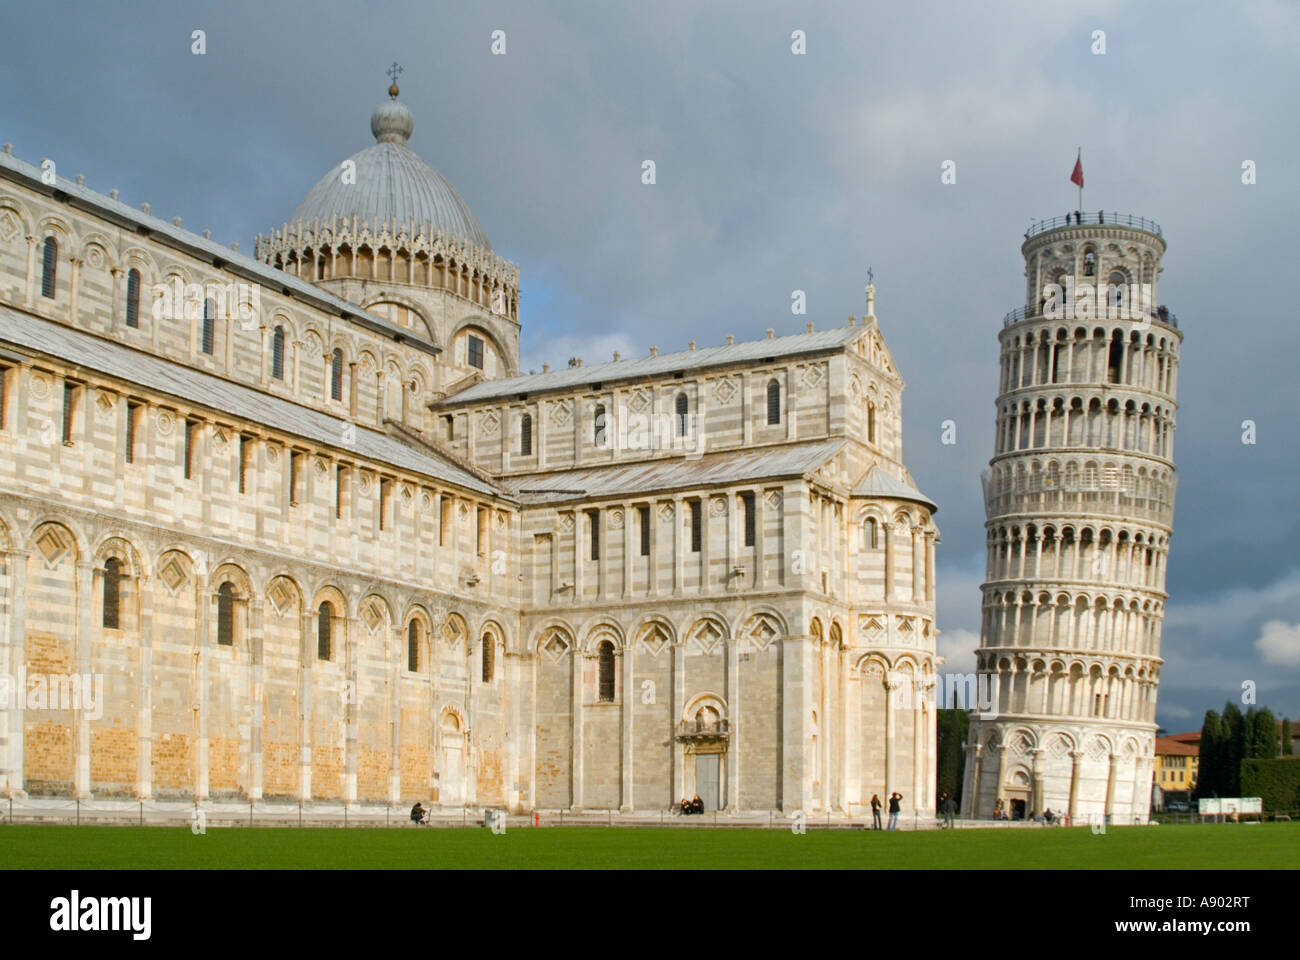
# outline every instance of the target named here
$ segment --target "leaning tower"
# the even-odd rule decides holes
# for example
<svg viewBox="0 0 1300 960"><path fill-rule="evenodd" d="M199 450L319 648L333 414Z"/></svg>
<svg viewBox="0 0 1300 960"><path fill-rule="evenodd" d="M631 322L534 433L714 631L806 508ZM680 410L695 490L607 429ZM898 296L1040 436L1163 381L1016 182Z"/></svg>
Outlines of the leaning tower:
<svg viewBox="0 0 1300 960"><path fill-rule="evenodd" d="M1027 278L1026 305L1005 316L1000 334L1000 373L994 454L983 477L987 536L987 574L982 589L981 641L977 652L978 690L967 749L963 802L965 816L989 819L999 807L1012 817L1050 811L1086 821L1105 816L1114 823L1145 822L1149 813L1165 578L1175 487L1173 447L1180 334L1174 314L1154 304L1165 242L1156 223L1103 211L1033 223L1022 246Z"/></svg>

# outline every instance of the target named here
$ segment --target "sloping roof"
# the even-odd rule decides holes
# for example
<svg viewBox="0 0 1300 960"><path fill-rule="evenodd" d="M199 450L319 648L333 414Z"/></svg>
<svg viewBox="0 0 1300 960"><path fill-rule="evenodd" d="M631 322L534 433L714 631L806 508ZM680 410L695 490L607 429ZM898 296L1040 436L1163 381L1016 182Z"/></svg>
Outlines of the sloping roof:
<svg viewBox="0 0 1300 960"><path fill-rule="evenodd" d="M1194 731L1170 735L1162 739L1166 739L1188 743L1199 744L1201 737L1201 730Z"/></svg>
<svg viewBox="0 0 1300 960"><path fill-rule="evenodd" d="M1156 755L1168 755L1199 756L1199 745L1190 743L1170 737L1157 737L1154 751Z"/></svg>
<svg viewBox="0 0 1300 960"><path fill-rule="evenodd" d="M895 477L878 465L870 468L852 491L853 497L879 497L912 501L926 505L933 511L937 511L937 505L908 483Z"/></svg>
<svg viewBox="0 0 1300 960"><path fill-rule="evenodd" d="M839 350L867 331L865 326L846 327L744 342L721 346L563 369L484 382L446 399L439 405L446 407L525 393L559 391L596 382L604 383L733 364L760 362L766 359Z"/></svg>
<svg viewBox="0 0 1300 960"><path fill-rule="evenodd" d="M422 452L382 432L356 425L354 430L345 430L349 422L234 382L163 359L102 338L0 305L0 341L84 367L199 406L243 419L320 444L446 482L490 496L501 496L503 492L454 464Z"/></svg>
<svg viewBox="0 0 1300 960"><path fill-rule="evenodd" d="M616 464L508 478L502 480L525 504L635 496L654 492L804 475L820 466L840 450L847 441L836 439L775 447L706 454L696 460L683 457Z"/></svg>
<svg viewBox="0 0 1300 960"><path fill-rule="evenodd" d="M346 317L361 326L398 341L406 342L427 353L438 354L440 348L316 286L246 255L151 215L62 177L57 177L54 186L41 182L41 169L0 151L0 175L46 195L64 194L74 208L88 211L120 226L126 226L138 233L142 228L154 240L182 251L208 263L219 262L224 270L276 290L287 290L295 298L333 315Z"/></svg>

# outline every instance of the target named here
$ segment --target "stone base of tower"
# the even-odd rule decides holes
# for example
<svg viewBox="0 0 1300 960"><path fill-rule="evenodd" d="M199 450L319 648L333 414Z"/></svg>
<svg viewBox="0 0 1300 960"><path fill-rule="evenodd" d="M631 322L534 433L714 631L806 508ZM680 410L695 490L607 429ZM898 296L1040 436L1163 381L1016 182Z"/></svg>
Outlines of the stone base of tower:
<svg viewBox="0 0 1300 960"><path fill-rule="evenodd" d="M1032 817L1050 809L1054 815L1069 816L1072 823L1145 824L1150 813L1155 727L1149 724L1048 721L1003 715L971 720L963 787L963 816L970 819L993 819L999 809L1011 818Z"/></svg>

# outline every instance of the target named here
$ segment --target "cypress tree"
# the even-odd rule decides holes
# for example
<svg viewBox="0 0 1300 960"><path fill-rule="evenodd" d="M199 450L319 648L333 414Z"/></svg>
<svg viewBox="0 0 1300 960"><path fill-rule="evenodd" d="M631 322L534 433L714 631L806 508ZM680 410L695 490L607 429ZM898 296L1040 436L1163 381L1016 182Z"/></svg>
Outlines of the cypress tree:
<svg viewBox="0 0 1300 960"><path fill-rule="evenodd" d="M1261 759L1272 759L1278 756L1278 738L1276 718L1268 708L1262 708L1255 712L1255 726L1252 736L1251 751L1250 756Z"/></svg>
<svg viewBox="0 0 1300 960"><path fill-rule="evenodd" d="M1285 717L1282 721L1281 734L1280 755L1285 756L1293 755L1292 730L1291 720Z"/></svg>
<svg viewBox="0 0 1300 960"><path fill-rule="evenodd" d="M1198 779L1196 793L1197 798L1208 798L1218 795L1220 771L1219 757L1222 726L1219 714L1211 709L1206 712L1201 730L1198 767Z"/></svg>
<svg viewBox="0 0 1300 960"><path fill-rule="evenodd" d="M1240 765L1244 755L1246 721L1237 705L1229 700L1223 713L1223 727L1222 750L1219 760L1222 769L1221 788L1221 796L1236 797L1240 795Z"/></svg>

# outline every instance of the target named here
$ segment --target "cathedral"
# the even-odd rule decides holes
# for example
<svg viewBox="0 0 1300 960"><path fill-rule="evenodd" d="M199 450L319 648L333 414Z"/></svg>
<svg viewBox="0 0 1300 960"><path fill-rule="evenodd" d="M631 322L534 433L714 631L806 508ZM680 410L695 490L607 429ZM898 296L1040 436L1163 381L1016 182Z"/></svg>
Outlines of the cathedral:
<svg viewBox="0 0 1300 960"><path fill-rule="evenodd" d="M902 793L904 814L935 812L935 505L918 490L902 461L901 378L879 329L871 285L863 318L743 341L721 334L677 350L521 371L520 272L494 250L468 203L409 143L416 125L395 84L369 120L373 142L323 175L286 222L257 238L251 256L107 195L12 155L0 155L0 723L0 794L12 797L285 800L647 815L698 794L708 810L862 817L873 797ZM1121 554L1130 571L1152 569L1128 540Z"/></svg>

